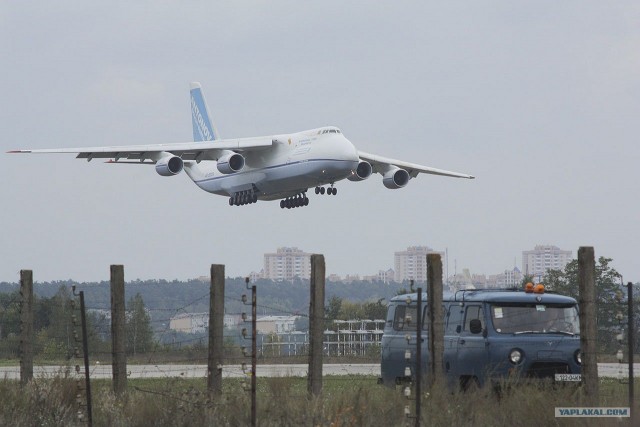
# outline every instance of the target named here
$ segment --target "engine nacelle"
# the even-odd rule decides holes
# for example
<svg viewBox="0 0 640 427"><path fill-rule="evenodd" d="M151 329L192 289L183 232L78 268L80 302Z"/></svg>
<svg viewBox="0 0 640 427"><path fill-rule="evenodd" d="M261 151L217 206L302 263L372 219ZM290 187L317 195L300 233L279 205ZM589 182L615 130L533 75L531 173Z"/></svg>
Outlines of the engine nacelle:
<svg viewBox="0 0 640 427"><path fill-rule="evenodd" d="M183 170L184 166L183 160L177 156L166 156L157 161L155 167L157 173L162 176L173 176L180 173Z"/></svg>
<svg viewBox="0 0 640 427"><path fill-rule="evenodd" d="M237 172L244 168L245 163L245 159L241 154L235 153L231 153L219 158L217 164L217 168L221 173L225 174L229 174Z"/></svg>
<svg viewBox="0 0 640 427"><path fill-rule="evenodd" d="M369 178L372 173L372 167L370 163L365 161L360 161L356 169L348 178L348 180L353 181L361 181Z"/></svg>
<svg viewBox="0 0 640 427"><path fill-rule="evenodd" d="M394 168L385 173L383 177L383 183L386 188L391 189L396 189L405 187L410 179L409 173L405 169Z"/></svg>

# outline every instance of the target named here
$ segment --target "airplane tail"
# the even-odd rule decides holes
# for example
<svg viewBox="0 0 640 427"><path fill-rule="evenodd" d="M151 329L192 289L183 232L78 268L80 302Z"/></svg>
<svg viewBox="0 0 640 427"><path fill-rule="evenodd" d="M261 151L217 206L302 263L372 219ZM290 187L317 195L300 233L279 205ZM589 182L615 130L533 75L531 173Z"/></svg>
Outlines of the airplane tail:
<svg viewBox="0 0 640 427"><path fill-rule="evenodd" d="M217 132L210 117L208 108L202 90L200 83L196 82L192 82L190 85L191 105L193 132L193 141L212 141L218 139L219 137Z"/></svg>

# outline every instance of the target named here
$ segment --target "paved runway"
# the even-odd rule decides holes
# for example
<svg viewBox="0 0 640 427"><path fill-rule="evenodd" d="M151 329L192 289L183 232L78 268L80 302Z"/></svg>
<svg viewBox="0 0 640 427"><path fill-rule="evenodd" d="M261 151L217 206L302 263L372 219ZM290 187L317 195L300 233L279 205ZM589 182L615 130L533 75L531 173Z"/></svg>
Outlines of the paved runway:
<svg viewBox="0 0 640 427"><path fill-rule="evenodd" d="M128 378L206 378L207 365L148 365L127 365ZM323 369L324 376L359 375L376 376L380 375L380 364L324 364ZM307 374L308 364L283 364L275 365L257 365L257 377L277 377L286 376L305 377ZM628 364L606 363L598 363L598 372L600 377L623 378L628 377ZM49 377L65 371L66 367L56 366L34 366L34 376L38 378ZM111 378L112 372L111 365L94 364L90 368L90 377L94 379ZM242 369L240 365L224 365L223 370L223 378L240 378L248 375ZM20 369L18 365L9 367L0 367L0 378L13 379L20 379ZM634 368L634 377L640 377L640 363L635 363ZM81 373L84 373L84 366L80 365ZM249 363L247 369L251 368Z"/></svg>
<svg viewBox="0 0 640 427"><path fill-rule="evenodd" d="M207 365L148 365L127 365L128 378L206 378ZM323 369L323 375L363 375L376 376L380 374L380 364L324 364ZM257 377L276 377L287 376L306 377L308 368L307 364L282 364L278 365L257 365ZM66 367L56 366L34 366L34 377L49 377L65 371ZM103 365L95 364L90 367L90 377L95 379L106 378L111 378L112 372L111 365ZM224 365L223 370L223 378L239 378L247 376L240 365ZM13 367L0 367L0 378L15 379L20 379L20 371L19 366ZM80 365L81 373L84 373L84 365ZM246 369L250 369L249 363Z"/></svg>

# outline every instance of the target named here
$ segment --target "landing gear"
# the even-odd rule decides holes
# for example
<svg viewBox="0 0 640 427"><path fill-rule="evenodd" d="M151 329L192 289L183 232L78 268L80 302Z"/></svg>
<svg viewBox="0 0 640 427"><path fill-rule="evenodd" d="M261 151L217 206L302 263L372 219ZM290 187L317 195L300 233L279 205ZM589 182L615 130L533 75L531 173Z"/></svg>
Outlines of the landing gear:
<svg viewBox="0 0 640 427"><path fill-rule="evenodd" d="M309 204L309 200L305 193L300 193L295 196L284 199L280 201L280 206L283 210L285 208L287 209L296 208L306 206Z"/></svg>
<svg viewBox="0 0 640 427"><path fill-rule="evenodd" d="M332 187L326 188L326 194L329 195L337 195L337 188L333 187L333 185L330 186ZM315 188L315 194L320 194L324 195L325 193L325 188L323 187L318 187L320 186L316 187Z"/></svg>
<svg viewBox="0 0 640 427"><path fill-rule="evenodd" d="M258 199L258 196L255 190L246 190L234 194L234 195L229 198L229 206L239 206L243 205L256 203Z"/></svg>

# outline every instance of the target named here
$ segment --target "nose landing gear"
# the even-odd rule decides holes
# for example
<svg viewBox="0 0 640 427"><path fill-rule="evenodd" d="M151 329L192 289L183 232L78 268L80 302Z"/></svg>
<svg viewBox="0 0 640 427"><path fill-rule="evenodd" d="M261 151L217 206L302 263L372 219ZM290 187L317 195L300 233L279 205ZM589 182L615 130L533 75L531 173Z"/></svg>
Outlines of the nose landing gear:
<svg viewBox="0 0 640 427"><path fill-rule="evenodd" d="M326 194L329 195L337 195L337 188L334 187L332 183L331 187L327 188L326 190ZM323 187L317 186L319 187L315 187L315 194L320 194L324 195L325 193L325 188Z"/></svg>

